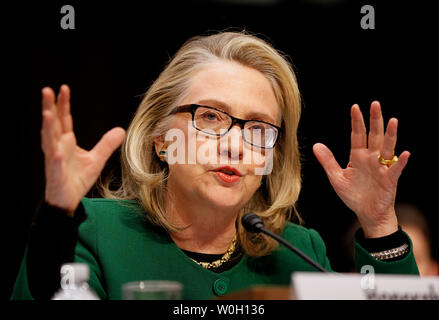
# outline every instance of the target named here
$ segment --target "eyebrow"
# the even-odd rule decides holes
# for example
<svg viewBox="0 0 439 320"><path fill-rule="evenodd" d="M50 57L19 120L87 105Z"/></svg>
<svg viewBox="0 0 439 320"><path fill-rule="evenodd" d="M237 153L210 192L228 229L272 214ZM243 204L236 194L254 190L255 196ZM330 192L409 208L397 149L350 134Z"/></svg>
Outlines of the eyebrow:
<svg viewBox="0 0 439 320"><path fill-rule="evenodd" d="M197 104L207 105L220 108L229 113L231 113L231 107L227 103L214 99L202 99L197 102ZM261 120L269 122L275 125L277 125L276 121L269 115L265 113L253 111L247 114L247 118L249 118L245 120Z"/></svg>

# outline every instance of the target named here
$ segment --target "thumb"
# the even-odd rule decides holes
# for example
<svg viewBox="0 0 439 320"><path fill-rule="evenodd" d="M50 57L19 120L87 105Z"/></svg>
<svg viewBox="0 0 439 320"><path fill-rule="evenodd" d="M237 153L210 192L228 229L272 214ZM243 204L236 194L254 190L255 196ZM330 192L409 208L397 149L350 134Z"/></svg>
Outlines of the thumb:
<svg viewBox="0 0 439 320"><path fill-rule="evenodd" d="M342 170L335 158L333 154L328 147L321 143L316 143L313 147L313 152L319 162L322 166L329 178L330 178L337 174Z"/></svg>
<svg viewBox="0 0 439 320"><path fill-rule="evenodd" d="M100 162L105 163L114 151L120 146L124 139L126 134L124 129L119 127L115 127L104 134L100 140L90 152L92 153L94 157L100 161Z"/></svg>
<svg viewBox="0 0 439 320"><path fill-rule="evenodd" d="M410 152L406 151L404 151L399 157L398 161L392 165L389 169L390 178L391 178L394 184L397 184L398 180L401 175L403 170L407 164L410 156Z"/></svg>

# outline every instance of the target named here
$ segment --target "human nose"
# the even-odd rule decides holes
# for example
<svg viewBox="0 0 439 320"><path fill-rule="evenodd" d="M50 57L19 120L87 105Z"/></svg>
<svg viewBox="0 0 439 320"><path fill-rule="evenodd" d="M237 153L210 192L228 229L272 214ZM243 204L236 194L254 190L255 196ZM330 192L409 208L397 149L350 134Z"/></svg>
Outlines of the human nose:
<svg viewBox="0 0 439 320"><path fill-rule="evenodd" d="M218 146L218 152L221 160L232 161L239 162L243 157L243 147L242 132L240 126L234 125L225 135L220 138Z"/></svg>

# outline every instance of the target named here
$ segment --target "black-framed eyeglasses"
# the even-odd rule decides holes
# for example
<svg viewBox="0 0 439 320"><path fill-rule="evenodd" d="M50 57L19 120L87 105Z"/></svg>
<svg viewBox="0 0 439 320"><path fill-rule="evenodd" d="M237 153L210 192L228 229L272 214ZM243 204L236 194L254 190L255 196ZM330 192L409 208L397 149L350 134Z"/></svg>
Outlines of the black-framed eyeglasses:
<svg viewBox="0 0 439 320"><path fill-rule="evenodd" d="M236 124L240 126L243 140L253 146L266 149L274 148L277 139L281 132L281 128L273 124L260 120L246 120L237 118L220 109L214 107L196 104L190 104L186 105L178 106L173 113L188 112L192 113L192 126L196 129L207 134L219 137L223 136L229 132L232 127Z"/></svg>

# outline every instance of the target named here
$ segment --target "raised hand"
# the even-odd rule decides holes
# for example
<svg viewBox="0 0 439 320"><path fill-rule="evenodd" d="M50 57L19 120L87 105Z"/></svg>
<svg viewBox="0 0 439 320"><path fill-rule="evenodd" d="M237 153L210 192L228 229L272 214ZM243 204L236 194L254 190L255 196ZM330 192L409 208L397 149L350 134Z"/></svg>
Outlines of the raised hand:
<svg viewBox="0 0 439 320"><path fill-rule="evenodd" d="M375 101L371 104L370 113L370 129L367 137L363 116L358 105L353 105L351 111L351 120L352 126L350 159L346 168L342 169L337 162L332 153L325 145L318 143L313 146L313 152L324 169L334 190L346 205L356 214L363 229L365 236L369 238L381 237L395 232L399 226L394 208L398 180L411 154L407 151L402 152L397 161L391 164L384 164L379 161L380 154L383 159L389 160L393 159L397 136L398 119L394 118L390 119L387 125L386 131L384 134L384 123L379 102Z"/></svg>
<svg viewBox="0 0 439 320"><path fill-rule="evenodd" d="M124 129L117 127L112 129L106 133L90 152L78 147L73 129L73 123L70 111L70 88L66 85L62 85L56 101L54 91L48 87L42 88L42 114L43 120L41 132L42 147L45 158L45 175L46 179L45 196L45 202L63 209L72 216L82 197L84 197L96 181L106 162L111 155L122 142L125 136Z"/></svg>

